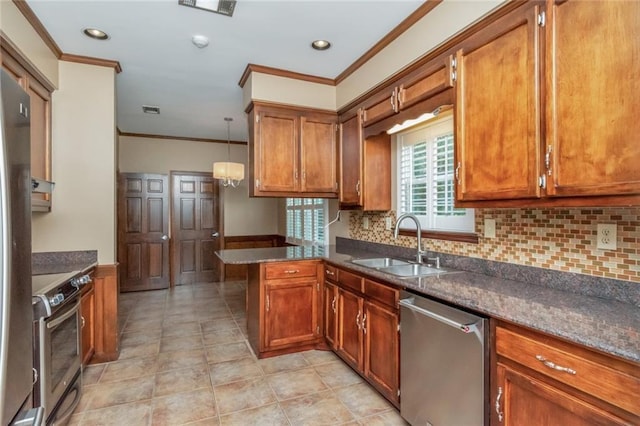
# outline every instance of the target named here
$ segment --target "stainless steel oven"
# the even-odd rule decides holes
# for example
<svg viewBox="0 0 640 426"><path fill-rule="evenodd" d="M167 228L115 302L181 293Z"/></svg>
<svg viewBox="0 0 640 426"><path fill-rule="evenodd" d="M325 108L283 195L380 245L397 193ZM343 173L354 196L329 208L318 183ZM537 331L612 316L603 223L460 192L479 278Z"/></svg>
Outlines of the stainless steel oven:
<svg viewBox="0 0 640 426"><path fill-rule="evenodd" d="M86 283L89 279L76 274L64 274L54 279L45 289L35 290L38 277L34 277L34 325L35 337L34 364L39 376L34 389L34 401L44 407L44 416L47 425L65 425L79 402L81 394L81 338L82 320L80 310L80 285ZM52 280L52 276L39 278L43 281Z"/></svg>

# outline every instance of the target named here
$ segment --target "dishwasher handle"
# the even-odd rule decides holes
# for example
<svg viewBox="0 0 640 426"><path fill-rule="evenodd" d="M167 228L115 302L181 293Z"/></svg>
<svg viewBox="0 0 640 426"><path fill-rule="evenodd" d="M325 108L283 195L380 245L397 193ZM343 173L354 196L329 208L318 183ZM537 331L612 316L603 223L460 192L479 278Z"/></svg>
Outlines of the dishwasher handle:
<svg viewBox="0 0 640 426"><path fill-rule="evenodd" d="M480 336L480 330L478 326L482 321L482 320L475 323L465 324L460 323L439 314L420 307L415 304L415 298L411 297L406 299L400 299L399 304L411 310L434 319L445 324L458 329L467 334L472 333Z"/></svg>

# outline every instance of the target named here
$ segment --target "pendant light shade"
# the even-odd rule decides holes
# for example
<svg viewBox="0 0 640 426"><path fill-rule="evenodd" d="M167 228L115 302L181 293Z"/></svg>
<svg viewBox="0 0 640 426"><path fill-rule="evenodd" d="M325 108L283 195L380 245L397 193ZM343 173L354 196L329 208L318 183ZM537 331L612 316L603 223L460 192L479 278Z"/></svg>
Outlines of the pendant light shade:
<svg viewBox="0 0 640 426"><path fill-rule="evenodd" d="M225 116L224 120L227 122L228 144L228 162L213 162L213 177L222 181L223 186L237 187L244 178L244 164L230 161L230 124L233 119Z"/></svg>

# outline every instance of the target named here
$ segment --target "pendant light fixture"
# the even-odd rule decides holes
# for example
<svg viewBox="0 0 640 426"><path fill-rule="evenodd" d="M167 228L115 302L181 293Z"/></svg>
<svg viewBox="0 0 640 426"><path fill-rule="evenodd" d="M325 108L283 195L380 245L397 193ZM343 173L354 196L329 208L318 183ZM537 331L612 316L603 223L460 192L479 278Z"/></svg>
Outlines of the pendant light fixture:
<svg viewBox="0 0 640 426"><path fill-rule="evenodd" d="M234 188L238 186L244 177L244 164L240 163L231 162L230 147L230 124L233 119L229 117L225 117L224 119L227 123L227 128L228 162L213 162L213 177L222 181L223 186L227 187L230 186Z"/></svg>

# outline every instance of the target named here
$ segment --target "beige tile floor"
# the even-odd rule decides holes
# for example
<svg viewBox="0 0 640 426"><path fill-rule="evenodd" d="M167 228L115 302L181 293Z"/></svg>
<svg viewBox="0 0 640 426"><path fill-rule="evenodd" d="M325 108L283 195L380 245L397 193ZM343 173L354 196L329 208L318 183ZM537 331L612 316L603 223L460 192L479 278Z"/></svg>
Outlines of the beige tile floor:
<svg viewBox="0 0 640 426"><path fill-rule="evenodd" d="M80 404L71 418L70 425L261 425L405 425L397 410L331 352L311 351L258 360L248 348L244 305L246 285L243 281L186 285L167 290L122 294L120 300L121 353L118 361L87 367L84 372L83 394Z"/></svg>

